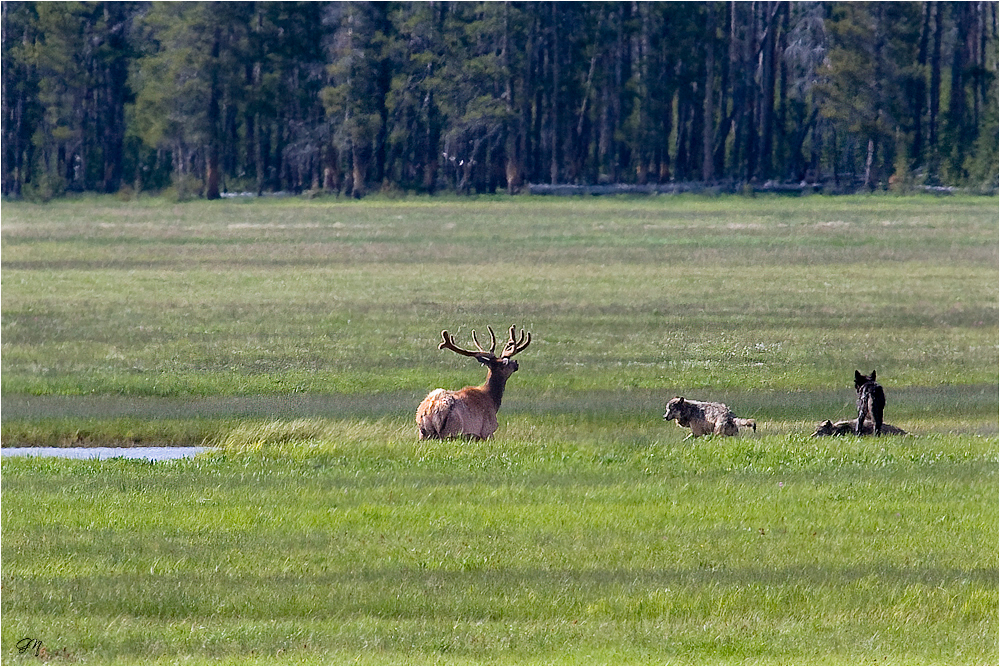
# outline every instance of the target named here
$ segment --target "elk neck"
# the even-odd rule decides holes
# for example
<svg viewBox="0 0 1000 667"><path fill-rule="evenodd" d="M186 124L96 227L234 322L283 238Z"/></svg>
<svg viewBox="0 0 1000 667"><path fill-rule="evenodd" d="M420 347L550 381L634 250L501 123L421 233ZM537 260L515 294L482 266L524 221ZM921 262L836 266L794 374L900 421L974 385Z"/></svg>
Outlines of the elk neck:
<svg viewBox="0 0 1000 667"><path fill-rule="evenodd" d="M496 411L500 408L507 378L500 372L495 372L491 369L488 369L486 380L480 389L487 395L488 395L494 404Z"/></svg>

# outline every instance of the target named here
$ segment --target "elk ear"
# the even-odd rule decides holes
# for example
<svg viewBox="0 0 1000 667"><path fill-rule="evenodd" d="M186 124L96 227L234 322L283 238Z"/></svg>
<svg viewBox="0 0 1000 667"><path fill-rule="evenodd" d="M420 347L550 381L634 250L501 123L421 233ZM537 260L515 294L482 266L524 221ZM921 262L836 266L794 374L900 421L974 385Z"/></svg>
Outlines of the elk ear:
<svg viewBox="0 0 1000 667"><path fill-rule="evenodd" d="M474 355L474 357L477 361L483 365L487 365L490 362L494 360L494 356L486 353L484 353Z"/></svg>

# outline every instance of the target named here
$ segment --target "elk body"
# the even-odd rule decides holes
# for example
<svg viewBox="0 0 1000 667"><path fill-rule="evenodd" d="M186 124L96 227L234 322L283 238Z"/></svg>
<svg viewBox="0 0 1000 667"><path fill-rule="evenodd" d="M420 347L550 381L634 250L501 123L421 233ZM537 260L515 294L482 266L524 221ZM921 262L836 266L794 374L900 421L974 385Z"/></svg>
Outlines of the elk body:
<svg viewBox="0 0 1000 667"><path fill-rule="evenodd" d="M495 356L496 338L492 329L488 327L491 338L491 347L487 352L479 343L473 330L472 337L477 350L469 350L458 347L447 330L442 331L442 341L437 348L448 349L461 355L472 357L488 368L485 382L479 386L469 386L457 391L441 389L434 390L421 402L415 415L420 439L437 439L458 436L485 439L491 437L498 427L497 417L508 378L518 370L518 364L512 357L527 348L532 336L522 330L519 337L515 337L516 326L511 326L508 340L499 357Z"/></svg>

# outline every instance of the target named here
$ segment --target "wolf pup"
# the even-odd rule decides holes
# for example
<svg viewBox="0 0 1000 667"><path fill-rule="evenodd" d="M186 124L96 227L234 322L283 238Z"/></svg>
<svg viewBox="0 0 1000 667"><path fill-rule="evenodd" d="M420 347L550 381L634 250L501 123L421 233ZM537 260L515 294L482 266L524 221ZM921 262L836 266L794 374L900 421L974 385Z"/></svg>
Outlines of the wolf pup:
<svg viewBox="0 0 1000 667"><path fill-rule="evenodd" d="M692 432L687 438L710 434L736 436L741 428L752 428L756 433L756 422L752 419L746 419L738 418L725 404L713 402L705 402L693 400L687 400L682 397L674 397L667 402L666 411L663 418L668 421L675 420L679 426L692 428Z"/></svg>
<svg viewBox="0 0 1000 667"><path fill-rule="evenodd" d="M830 420L826 420L817 425L812 437L827 436L843 436L849 434L855 434L857 429L857 419L834 422ZM885 435L907 435L907 432L885 421L882 425L882 433ZM863 426L864 435L871 435L873 431L872 425L866 424Z"/></svg>
<svg viewBox="0 0 1000 667"><path fill-rule="evenodd" d="M866 376L855 370L855 386L857 394L857 405L858 413L856 429L856 435L861 436L864 432L865 420L870 418L873 423L874 434L879 437L882 433L883 417L886 401L883 389L876 381L876 373L874 369L870 376Z"/></svg>

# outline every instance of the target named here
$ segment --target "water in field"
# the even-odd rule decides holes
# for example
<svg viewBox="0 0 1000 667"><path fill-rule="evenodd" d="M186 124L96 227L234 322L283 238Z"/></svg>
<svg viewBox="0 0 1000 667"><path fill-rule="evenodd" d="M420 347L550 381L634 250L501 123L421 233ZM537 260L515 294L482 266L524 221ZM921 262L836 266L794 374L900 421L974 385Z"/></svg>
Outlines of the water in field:
<svg viewBox="0 0 1000 667"><path fill-rule="evenodd" d="M72 459L97 459L102 460L116 458L144 459L152 461L163 461L187 458L191 458L200 453L213 450L211 447L63 447L24 447L8 448L0 448L0 457L27 456L54 457Z"/></svg>

